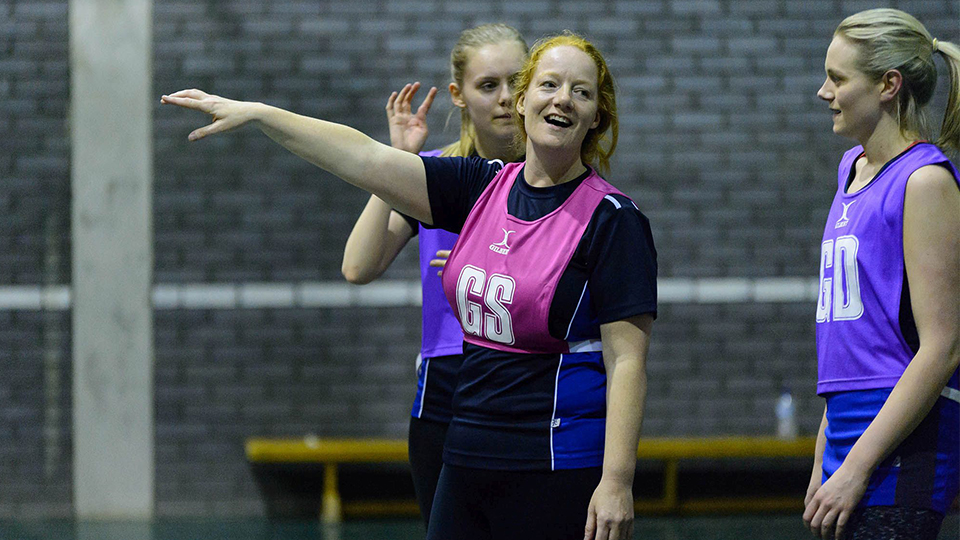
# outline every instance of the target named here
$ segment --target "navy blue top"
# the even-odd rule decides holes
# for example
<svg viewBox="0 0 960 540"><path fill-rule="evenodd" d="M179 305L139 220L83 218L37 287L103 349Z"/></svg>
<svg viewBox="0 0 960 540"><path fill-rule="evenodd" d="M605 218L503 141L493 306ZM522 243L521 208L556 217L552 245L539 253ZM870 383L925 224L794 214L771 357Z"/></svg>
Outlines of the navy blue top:
<svg viewBox="0 0 960 540"><path fill-rule="evenodd" d="M460 466L487 469L546 470L602 466L606 408L606 376L601 353L525 354L505 352L464 343L464 356L453 401L454 416L445 443L444 462ZM614 195L599 204L560 280L551 304L548 325L551 336L571 342L600 339L600 325L646 313L656 316L656 254L649 222L628 197ZM434 227L459 233L471 208L502 167L501 162L475 158L423 158ZM528 185L520 173L508 197L508 213L520 219L533 221L557 209L589 174L557 186L538 188Z"/></svg>

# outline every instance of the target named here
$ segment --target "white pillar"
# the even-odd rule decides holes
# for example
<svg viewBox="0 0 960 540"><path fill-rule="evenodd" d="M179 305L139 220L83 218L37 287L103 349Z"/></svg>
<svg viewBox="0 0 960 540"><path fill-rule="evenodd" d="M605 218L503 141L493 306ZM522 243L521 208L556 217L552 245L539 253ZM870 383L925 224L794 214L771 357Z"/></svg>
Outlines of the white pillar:
<svg viewBox="0 0 960 540"><path fill-rule="evenodd" d="M152 265L152 110L157 101L152 94L152 0L69 0L71 90L70 116L72 195L73 379L74 513L80 519L150 519L154 513L153 333L151 299Z"/></svg>

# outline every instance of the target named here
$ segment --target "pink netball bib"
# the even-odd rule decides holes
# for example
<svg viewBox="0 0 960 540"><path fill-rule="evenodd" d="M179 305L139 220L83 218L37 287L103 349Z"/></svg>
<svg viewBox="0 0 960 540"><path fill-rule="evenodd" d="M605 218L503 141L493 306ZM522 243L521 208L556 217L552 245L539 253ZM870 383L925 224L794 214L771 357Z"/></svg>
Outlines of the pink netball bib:
<svg viewBox="0 0 960 540"><path fill-rule="evenodd" d="M507 209L508 195L522 168L523 163L512 163L504 166L481 195L467 217L458 241L444 269L442 279L444 292L462 326L466 342L503 351L523 353L565 353L570 351L566 341L552 337L548 329L549 310L560 276L568 265L597 206L607 194L619 193L593 171L556 210L534 221L525 221L509 215Z"/></svg>

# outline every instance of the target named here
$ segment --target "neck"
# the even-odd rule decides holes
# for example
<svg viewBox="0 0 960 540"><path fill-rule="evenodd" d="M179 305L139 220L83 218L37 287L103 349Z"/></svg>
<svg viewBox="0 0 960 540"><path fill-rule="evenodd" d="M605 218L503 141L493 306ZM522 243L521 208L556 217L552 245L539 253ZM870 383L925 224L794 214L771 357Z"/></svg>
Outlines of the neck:
<svg viewBox="0 0 960 540"><path fill-rule="evenodd" d="M537 150L531 144L528 139L524 169L524 180L533 187L547 187L562 184L578 177L587 170L580 158L579 152L573 155L561 149L552 152L548 150L541 149Z"/></svg>
<svg viewBox="0 0 960 540"><path fill-rule="evenodd" d="M514 161L519 157L516 151L514 142L512 138L508 139L484 140L478 136L475 141L476 152L481 158L488 159L499 159L505 162L510 162Z"/></svg>
<svg viewBox="0 0 960 540"><path fill-rule="evenodd" d="M860 141L868 164L881 166L901 153L914 142L913 138L905 137L900 130L895 119L888 115L884 115L869 136Z"/></svg>

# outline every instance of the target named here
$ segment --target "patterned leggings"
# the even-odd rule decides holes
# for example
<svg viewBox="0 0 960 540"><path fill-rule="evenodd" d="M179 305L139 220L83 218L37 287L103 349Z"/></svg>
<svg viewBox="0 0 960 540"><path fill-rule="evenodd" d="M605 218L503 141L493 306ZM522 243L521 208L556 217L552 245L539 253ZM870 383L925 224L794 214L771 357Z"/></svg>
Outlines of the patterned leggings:
<svg viewBox="0 0 960 540"><path fill-rule="evenodd" d="M875 506L857 509L854 513L847 528L846 538L852 540L936 540L943 520L945 516L933 510L893 506Z"/></svg>

